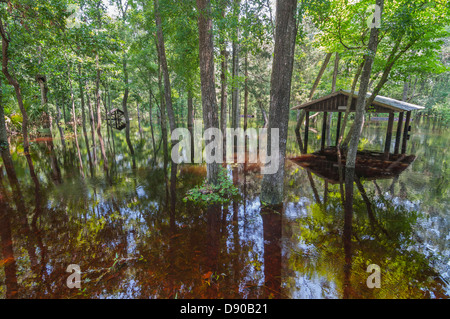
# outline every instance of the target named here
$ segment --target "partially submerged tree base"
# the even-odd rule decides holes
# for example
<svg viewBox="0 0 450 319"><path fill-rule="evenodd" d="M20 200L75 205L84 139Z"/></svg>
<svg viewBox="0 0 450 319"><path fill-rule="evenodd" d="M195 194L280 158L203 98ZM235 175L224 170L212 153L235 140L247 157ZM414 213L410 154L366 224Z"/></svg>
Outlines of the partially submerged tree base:
<svg viewBox="0 0 450 319"><path fill-rule="evenodd" d="M207 179L203 184L192 189L187 192L183 200L185 202L189 201L201 205L224 204L229 203L232 199L236 200L239 196L239 191L237 187L233 183L227 175L227 172L224 168L220 169L218 175L217 182L216 184L208 183Z"/></svg>

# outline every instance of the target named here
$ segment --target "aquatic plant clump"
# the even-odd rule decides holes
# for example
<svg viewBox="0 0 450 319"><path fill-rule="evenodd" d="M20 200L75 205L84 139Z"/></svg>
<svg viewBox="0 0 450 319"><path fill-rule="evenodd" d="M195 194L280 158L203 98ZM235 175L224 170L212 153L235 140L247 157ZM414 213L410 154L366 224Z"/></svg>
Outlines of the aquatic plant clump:
<svg viewBox="0 0 450 319"><path fill-rule="evenodd" d="M199 205L224 204L228 203L231 199L237 199L239 196L239 191L237 187L232 183L231 179L227 175L227 171L224 169L220 169L218 176L218 182L216 185L210 184L205 180L202 185L195 187L187 192L183 200L185 202L189 201Z"/></svg>

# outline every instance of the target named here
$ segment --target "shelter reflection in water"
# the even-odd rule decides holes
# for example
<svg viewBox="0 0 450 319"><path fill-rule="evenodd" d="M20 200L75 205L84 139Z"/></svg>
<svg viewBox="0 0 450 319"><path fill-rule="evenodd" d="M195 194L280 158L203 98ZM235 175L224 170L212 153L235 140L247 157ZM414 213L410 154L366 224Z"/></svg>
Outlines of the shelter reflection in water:
<svg viewBox="0 0 450 319"><path fill-rule="evenodd" d="M416 155L394 154L390 154L387 157L385 153L370 151L358 151L356 159L355 174L360 178L367 180L373 180L391 178L400 174L416 159ZM331 183L339 183L339 166L338 155L335 147L331 147L310 154L306 154L298 157L292 157L290 160L320 177L324 178ZM346 161L345 152L342 153L341 167L345 167ZM345 175L345 168L341 171Z"/></svg>

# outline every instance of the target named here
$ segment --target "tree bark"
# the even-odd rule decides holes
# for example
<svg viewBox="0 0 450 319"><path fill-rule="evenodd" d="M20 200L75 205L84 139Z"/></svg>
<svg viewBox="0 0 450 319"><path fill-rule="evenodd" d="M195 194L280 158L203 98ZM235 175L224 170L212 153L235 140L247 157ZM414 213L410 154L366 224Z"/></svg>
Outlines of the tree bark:
<svg viewBox="0 0 450 319"><path fill-rule="evenodd" d="M164 35L163 37L161 18L159 8L159 4L158 0L154 0L154 5L156 28L157 28L158 52L161 64L164 81L164 93L170 129L171 131L175 130L176 126L174 113L172 103L171 86L168 68L165 50Z"/></svg>
<svg viewBox="0 0 450 319"><path fill-rule="evenodd" d="M9 152L9 144L8 140L6 124L5 119L3 101L2 86L1 77L0 79L0 150L1 152L5 151Z"/></svg>
<svg viewBox="0 0 450 319"><path fill-rule="evenodd" d="M134 149L131 142L130 135L130 125L128 109L127 103L128 99L129 92L128 81L127 56L124 56L123 61L123 65L124 79L125 89L123 98L122 103L126 125L126 140L130 153L132 157L133 164L133 168L137 167L136 166L134 153Z"/></svg>
<svg viewBox="0 0 450 319"><path fill-rule="evenodd" d="M108 162L105 150L104 142L102 137L101 128L101 110L100 103L101 105L100 86L100 77L99 56L97 51L96 56L96 70L97 68L96 75L96 87L95 91L96 97L97 121L97 133L99 140L102 156L103 160L103 164L105 172L109 171L108 170Z"/></svg>
<svg viewBox="0 0 450 319"><path fill-rule="evenodd" d="M225 41L222 40L221 43L221 54L220 52L221 58L221 89L220 112L220 120L221 118L220 128L224 137L224 142L223 149L226 149L226 144L225 135L227 124L227 100L228 96L227 85L227 75L228 53L226 47ZM222 17L225 18L225 8L222 12Z"/></svg>
<svg viewBox="0 0 450 319"><path fill-rule="evenodd" d="M78 67L79 79L79 87L81 104L82 116L82 126L83 134L86 146L90 168L91 176L93 176L93 169L91 153L89 145L89 141L87 133L86 124L85 103L83 87L82 82L82 76L81 67L79 63Z"/></svg>
<svg viewBox="0 0 450 319"><path fill-rule="evenodd" d="M8 83L14 87L15 92L18 103L19 108L21 112L23 120L22 121L22 129L23 141L24 153L27 154L29 153L29 148L28 125L28 117L23 102L21 89L20 85L17 80L10 74L9 69L9 58L8 54L9 40L5 30L4 31L3 22L0 17L0 32L2 39L2 71L8 81Z"/></svg>
<svg viewBox="0 0 450 319"><path fill-rule="evenodd" d="M239 27L237 27L232 41L232 94L231 117L231 128L240 128L240 102L239 83L238 79L239 75L239 55L240 51L239 42L239 34L240 32ZM234 12L239 22L239 12L240 0L234 0L233 7L234 5Z"/></svg>
<svg viewBox="0 0 450 319"><path fill-rule="evenodd" d="M271 150L271 129L275 128L279 128L279 158L273 160L279 160L279 166L278 171L274 174L266 174L263 178L261 190L261 199L262 203L273 205L282 203L284 190L284 169L288 128L288 123L290 107L290 97L295 45L297 30L296 16L297 0L278 0L276 4L276 25L274 55L272 67L270 109L267 140L268 149Z"/></svg>
<svg viewBox="0 0 450 319"><path fill-rule="evenodd" d="M193 132L194 124L194 118L193 99L192 92L190 89L188 92L188 113L187 115L188 129L190 133L191 149L191 155L190 153L192 163L194 160L194 130Z"/></svg>
<svg viewBox="0 0 450 319"><path fill-rule="evenodd" d="M78 140L77 127L77 121L75 109L75 104L74 95L71 78L70 75L70 66L68 62L67 67L67 77L69 85L72 110L72 116L73 128L75 140L77 151L79 163L80 167L79 166L80 173L83 178L85 177L84 173L84 169L81 154Z"/></svg>
<svg viewBox="0 0 450 319"><path fill-rule="evenodd" d="M166 110L164 102L164 96L162 84L162 74L161 67L162 69L160 56L158 54L158 84L160 95L160 120L162 137L163 143L164 163L164 167L166 167L168 162L168 136L167 127Z"/></svg>
<svg viewBox="0 0 450 319"><path fill-rule="evenodd" d="M356 157L358 145L364 122L364 117L366 105L366 98L372 67L375 57L377 51L379 30L378 28L372 28L371 30L368 48L368 53L365 57L365 61L361 77L357 101L356 106L356 110L353 133L351 137L349 147L346 158L346 168L355 168ZM384 0L377 0L376 4L381 7L381 13L383 9Z"/></svg>
<svg viewBox="0 0 450 319"><path fill-rule="evenodd" d="M153 94L151 88L151 83L149 80L148 84L149 96L149 118L151 133L153 150L155 158L156 161L156 144L154 134L153 122L152 113L152 104L153 106L152 100L152 96Z"/></svg>
<svg viewBox="0 0 450 319"><path fill-rule="evenodd" d="M95 118L93 109L91 104L90 95L90 89L87 81L86 83L86 91L87 103L88 107L90 124L92 141L93 145L93 157L94 165L98 164L97 163L97 149L95 135Z"/></svg>
<svg viewBox="0 0 450 319"><path fill-rule="evenodd" d="M203 118L205 130L209 128L219 128L219 124L217 106L215 87L214 52L211 13L211 5L210 0L197 0L199 39L199 54L202 100ZM207 164L207 181L211 184L217 184L219 168L219 164L215 162Z"/></svg>
<svg viewBox="0 0 450 319"><path fill-rule="evenodd" d="M339 68L339 62L340 58L338 52L336 52L335 55L334 67L332 81L332 86L331 91L332 93L336 92L336 85ZM331 146L331 125L333 113L331 111L328 116L327 123L328 121L327 140L327 146Z"/></svg>
<svg viewBox="0 0 450 319"><path fill-rule="evenodd" d="M311 89L308 97L308 101L311 100L317 88L329 62L332 55L332 53L327 53L325 57L324 61L321 67L313 85ZM300 130L303 120L305 116L305 112L306 111L302 110L302 114L298 118L296 126L295 131L298 137L300 134ZM317 115L314 115L310 117L310 119L315 116Z"/></svg>
<svg viewBox="0 0 450 319"><path fill-rule="evenodd" d="M41 95L41 106L46 107L48 103L48 91L47 80L45 75L38 74L34 77L38 83L40 87ZM48 112L44 110L41 116L42 123L42 127L49 131L44 133L44 136L47 136L52 137L52 121L51 116Z"/></svg>

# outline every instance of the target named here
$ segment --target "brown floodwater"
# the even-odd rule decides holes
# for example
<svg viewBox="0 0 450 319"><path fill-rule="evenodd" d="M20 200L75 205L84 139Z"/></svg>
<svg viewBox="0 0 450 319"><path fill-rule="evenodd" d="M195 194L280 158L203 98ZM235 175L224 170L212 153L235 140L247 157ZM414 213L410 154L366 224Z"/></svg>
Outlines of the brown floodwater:
<svg viewBox="0 0 450 319"><path fill-rule="evenodd" d="M165 167L160 136L156 136L156 151L152 146L151 131L145 127L141 137L136 127L132 127L132 141L135 153L134 162L127 145L124 131L104 131L103 136L107 161L103 159L97 140L97 149L79 133L82 170L74 139L67 138L63 145L56 130L54 140L36 138L31 141L30 157L25 156L19 139L10 141L12 166L2 162L0 193L0 298L332 298L448 298L450 294L450 156L447 150L450 140L450 128L428 120L414 123L407 154L416 158L398 173L380 178L362 178L355 189L353 212L346 216L341 202L339 186L326 176L305 168L290 160L286 161L285 200L280 207L262 209L259 197L262 177L256 164L232 164L226 166L228 176L239 189L240 196L228 204L204 207L183 200L188 190L202 183L206 173L205 166L187 164ZM374 151L384 149L385 122L369 122L364 129L361 148ZM380 288L369 288L367 267L373 263L380 267ZM72 272L66 272L69 265L78 265L81 272L80 288L68 288L67 281ZM300 156L294 133L295 122L289 132L288 157ZM311 130L309 150L320 149L320 122L316 134Z"/></svg>

